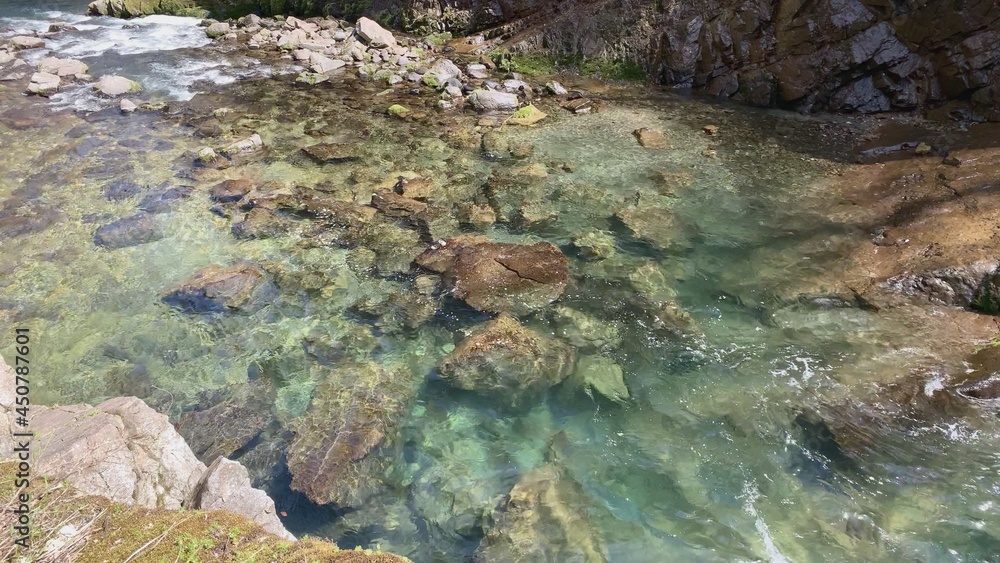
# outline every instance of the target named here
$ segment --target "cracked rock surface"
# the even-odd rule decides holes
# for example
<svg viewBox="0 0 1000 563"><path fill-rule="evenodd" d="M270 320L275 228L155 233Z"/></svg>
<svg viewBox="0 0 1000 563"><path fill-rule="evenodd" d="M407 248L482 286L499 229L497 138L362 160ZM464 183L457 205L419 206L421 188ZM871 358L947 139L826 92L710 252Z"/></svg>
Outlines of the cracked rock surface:
<svg viewBox="0 0 1000 563"><path fill-rule="evenodd" d="M439 243L417 258L418 265L445 275L445 279L452 287L454 296L480 311L524 315L548 305L561 296L568 282L568 260L558 248L548 242L528 245L492 242L485 238L463 236Z"/></svg>

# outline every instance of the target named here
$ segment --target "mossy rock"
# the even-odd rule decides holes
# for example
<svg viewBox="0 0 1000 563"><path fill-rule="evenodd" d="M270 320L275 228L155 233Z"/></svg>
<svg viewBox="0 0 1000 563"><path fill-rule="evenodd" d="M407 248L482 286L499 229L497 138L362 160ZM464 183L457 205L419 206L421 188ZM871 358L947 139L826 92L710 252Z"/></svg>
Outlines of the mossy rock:
<svg viewBox="0 0 1000 563"><path fill-rule="evenodd" d="M407 117L412 113L409 109L404 106L398 104L394 104L387 109L387 113L392 116L402 119Z"/></svg>
<svg viewBox="0 0 1000 563"><path fill-rule="evenodd" d="M549 116L545 113L539 110L533 105L529 105L519 109L513 114L509 120L510 123L518 125L532 126Z"/></svg>
<svg viewBox="0 0 1000 563"><path fill-rule="evenodd" d="M247 518L225 511L147 509L119 504L101 497L85 496L64 483L48 482L37 475L32 481L33 505L30 548L18 552L24 561L54 560L81 563L98 563L126 560L133 556L132 561L185 561L212 562L251 561L319 561L337 563L407 563L408 558L367 550L341 550L334 544L312 538L294 542L278 539ZM12 504L18 491L14 486L16 468L13 462L0 463L0 498ZM77 530L76 535L56 551L43 554L65 526ZM14 533L7 533L0 540L0 552L13 548ZM6 510L0 519L5 529L10 530L15 514Z"/></svg>

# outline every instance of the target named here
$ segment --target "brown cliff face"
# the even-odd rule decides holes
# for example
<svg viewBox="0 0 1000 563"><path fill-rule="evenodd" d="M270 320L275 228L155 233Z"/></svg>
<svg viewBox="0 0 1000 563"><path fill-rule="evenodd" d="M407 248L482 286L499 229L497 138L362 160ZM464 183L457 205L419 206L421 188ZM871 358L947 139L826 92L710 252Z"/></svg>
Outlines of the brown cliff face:
<svg viewBox="0 0 1000 563"><path fill-rule="evenodd" d="M1000 4L994 0L753 0L559 0L553 3L536 0L414 0L410 7L420 22L434 21L464 32L500 26L513 43L562 55L624 59L642 63L655 82L743 100L754 105L775 105L808 111L874 112L911 109L950 100L968 101L981 119L1000 120Z"/></svg>

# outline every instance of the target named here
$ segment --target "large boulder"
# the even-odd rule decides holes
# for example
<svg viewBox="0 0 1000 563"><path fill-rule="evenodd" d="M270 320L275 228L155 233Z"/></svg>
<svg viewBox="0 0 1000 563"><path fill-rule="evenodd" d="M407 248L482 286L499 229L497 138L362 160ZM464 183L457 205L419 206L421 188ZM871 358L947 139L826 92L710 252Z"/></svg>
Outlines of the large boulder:
<svg viewBox="0 0 1000 563"><path fill-rule="evenodd" d="M523 326L513 317L506 314L484 324L464 340L440 362L439 370L444 381L457 388L475 392L496 400L501 400L515 407L531 404L541 393L564 380L572 372L575 354L572 347L561 341L541 334Z"/></svg>
<svg viewBox="0 0 1000 563"><path fill-rule="evenodd" d="M267 302L275 290L265 271L253 264L237 264L229 267L214 265L204 268L191 277L163 294L162 299L165 303L189 312L204 313L243 310L255 308Z"/></svg>
<svg viewBox="0 0 1000 563"><path fill-rule="evenodd" d="M448 59L439 59L422 77L423 83L435 89L442 89L446 87L450 80L457 78L461 76L461 71L455 63Z"/></svg>
<svg viewBox="0 0 1000 563"><path fill-rule="evenodd" d="M155 508L179 509L199 481L205 469L165 416L157 413L136 397L110 399L96 406L80 405L49 408L37 405L32 406L31 426L35 434L36 447L34 451L34 471L54 479L67 481L80 491L109 498L117 502Z"/></svg>
<svg viewBox="0 0 1000 563"><path fill-rule="evenodd" d="M379 48L392 47L396 45L396 40L392 33L384 28L376 22L366 17L362 17L358 21L355 28L358 38L366 44L374 48Z"/></svg>
<svg viewBox="0 0 1000 563"><path fill-rule="evenodd" d="M225 510L247 517L278 537L295 540L278 519L273 502L263 491L252 488L246 470L238 463L220 457L209 469L198 460L166 416L158 413L136 397L118 397L94 406L84 404L58 407L49 407L35 404L31 405L30 426L33 432L32 472L55 482L64 481L83 494L101 496L119 503L147 508ZM13 435L24 430L17 422L15 395L16 382L13 371L0 356L0 461L14 460L18 442L24 440Z"/></svg>
<svg viewBox="0 0 1000 563"><path fill-rule="evenodd" d="M442 274L453 289L453 295L479 310L487 312L505 312L520 316L547 306L561 296L568 282L568 260L558 248L548 242L526 245L492 242L481 237L457 237L437 244L416 258L416 264Z"/></svg>

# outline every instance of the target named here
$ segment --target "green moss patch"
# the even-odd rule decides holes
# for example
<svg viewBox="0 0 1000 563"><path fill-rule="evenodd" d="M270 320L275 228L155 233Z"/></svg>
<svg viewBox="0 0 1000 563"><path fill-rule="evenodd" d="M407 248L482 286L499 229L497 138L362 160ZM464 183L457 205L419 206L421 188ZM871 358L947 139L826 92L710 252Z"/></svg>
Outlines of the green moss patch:
<svg viewBox="0 0 1000 563"><path fill-rule="evenodd" d="M406 563L408 559L371 550L341 550L332 543L310 538L294 542L278 539L244 517L224 511L146 509L118 504L104 498L83 495L66 485L45 481L37 476L32 482L32 517L30 547L26 550L13 544L16 535L10 532L16 515L9 509L0 514L0 524L7 532L0 536L0 558L5 561L59 560L80 563L101 563L178 561L187 563L218 562L262 563L267 562ZM18 490L13 486L17 467L11 462L0 463L0 501L13 506ZM42 559L46 544L53 545L50 541L64 541L58 550ZM58 534L66 525L76 529L76 533L67 540Z"/></svg>

